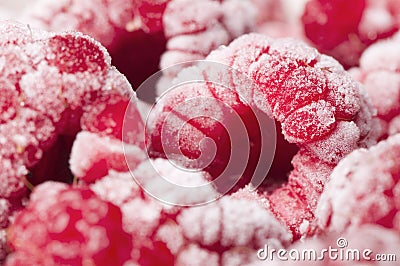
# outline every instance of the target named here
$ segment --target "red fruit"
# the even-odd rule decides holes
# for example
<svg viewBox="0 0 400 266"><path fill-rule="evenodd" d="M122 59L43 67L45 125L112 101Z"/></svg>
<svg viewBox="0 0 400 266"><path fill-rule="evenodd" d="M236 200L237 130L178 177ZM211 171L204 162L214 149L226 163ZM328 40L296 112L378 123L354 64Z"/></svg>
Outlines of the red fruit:
<svg viewBox="0 0 400 266"><path fill-rule="evenodd" d="M98 98L91 104L84 107L84 112L81 121L82 129L86 130L90 132L97 133L102 136L112 136L119 140L123 140L128 143L138 145L142 147L144 142L143 131L144 125L135 104L128 104L131 102L127 98L119 94L107 94ZM123 137L123 124L125 115L129 117L129 125L125 125L127 130L130 131L125 133L128 135Z"/></svg>
<svg viewBox="0 0 400 266"><path fill-rule="evenodd" d="M350 34L358 34L358 27L362 17L366 4L366 0L347 1L345 0L336 1L322 0L314 0L307 3L305 9L302 19L304 26L306 36L321 48L325 50L330 50L337 46L348 39Z"/></svg>
<svg viewBox="0 0 400 266"><path fill-rule="evenodd" d="M146 158L144 151L139 147L134 145L124 144L119 140L111 137L103 136L85 131L81 131L77 136L73 145L69 161L70 168L74 176L87 183L90 183L107 175L110 169L122 172L129 171L129 167L133 167L137 165Z"/></svg>
<svg viewBox="0 0 400 266"><path fill-rule="evenodd" d="M399 72L400 66L400 54L398 48L400 41L400 35L396 35L395 37L384 41L377 42L365 50L360 60L360 67L352 69L353 76L362 83L363 83L374 107L376 108L379 121L382 126L381 133L381 138L385 138L389 135L394 135L400 131L396 125L397 118L400 114L400 76Z"/></svg>
<svg viewBox="0 0 400 266"><path fill-rule="evenodd" d="M227 197L204 206L192 208L179 208L161 204L145 194L132 179L129 173L119 173L111 172L110 175L100 180L90 187L102 198L108 200L119 206L122 210L124 229L131 233L134 239L135 251L133 261L137 261L141 265L175 265L181 263L185 265L194 260L194 256L198 257L197 261L205 261L206 257L210 259L209 265L219 265L217 261L224 261L223 265L233 261L240 264L250 261L252 257L256 255L256 249L267 243L274 247L286 246L291 241L291 236L287 231L272 215L264 206L252 198ZM150 162L143 163L134 173L135 177L145 181L147 178L155 180L149 164L153 163L156 170L165 178L184 185L194 185L202 181L200 175L179 170L171 166L167 167L170 162L160 159ZM163 191L165 198L179 197L187 202L190 197L195 200L201 197L202 193L189 195L179 194L179 188L175 187L175 189ZM153 182L153 189L160 183Z"/></svg>
<svg viewBox="0 0 400 266"><path fill-rule="evenodd" d="M82 107L91 103L106 91L110 94L119 94L128 97L131 93L131 89L125 78L110 66L110 58L105 49L92 39L79 33L71 33L55 34L29 28L25 25L9 22L0 23L2 69L0 77L1 90L0 107L8 109L0 114L0 184L0 198L9 200L11 204L11 215L23 198L27 196L27 185L38 184L48 180L56 180L64 182L72 182L72 175L68 167L68 157L75 136L80 130L80 119L82 115Z"/></svg>
<svg viewBox="0 0 400 266"><path fill-rule="evenodd" d="M43 1L35 3L27 12L24 17L31 24L47 30L55 31L76 30L92 36L106 46L110 45L115 37L117 28L124 28L127 23L133 19L134 1L108 1L94 0L83 2L75 1L52 2L54 1Z"/></svg>
<svg viewBox="0 0 400 266"><path fill-rule="evenodd" d="M168 40L167 45L167 51L161 56L160 68L164 69L173 65L184 62L203 59L213 50L221 45L225 45L235 38L251 30L255 24L256 16L256 12L253 4L249 1L239 1L235 0L227 1L219 1L209 0L203 1L181 0L174 0L168 4L163 17L164 32ZM178 69L166 71L166 75L174 77ZM202 10L207 10L207 12L202 12Z"/></svg>
<svg viewBox="0 0 400 266"><path fill-rule="evenodd" d="M179 86L168 93L158 101L149 118L149 150L150 156L168 158L176 161L178 165L192 169L199 169L209 172L214 179L220 176L224 176L216 186L223 192L241 187L248 183L258 162L258 157L260 153L260 129L254 112L246 103L241 100L236 92L221 86L210 83L196 83ZM238 183L233 188L235 177ZM207 79L207 73L204 73L203 77ZM233 160L234 164L229 162Z"/></svg>
<svg viewBox="0 0 400 266"><path fill-rule="evenodd" d="M59 1L57 2L45 0L36 2L33 5L21 18L25 22L33 26L55 32L62 32L66 30L78 31L91 36L105 46L112 56L114 65L122 72L126 75L133 87L136 88L153 73L158 70L159 58L165 49L165 39L162 32L159 29L161 22L160 14L165 6L165 1L141 0L142 1L122 0L91 0L84 2L76 0L68 1ZM137 25L137 20L142 20L141 25ZM141 64L132 64L132 62L141 62ZM149 30L151 32L144 32L141 27L145 30ZM101 59L101 55L97 58Z"/></svg>
<svg viewBox="0 0 400 266"><path fill-rule="evenodd" d="M243 265L253 260L257 249L261 248L266 244L274 248L281 248L290 242L291 237L281 224L263 207L256 202L244 199L234 199L230 197L226 197L214 203L200 207L187 209L182 210L176 219L176 224L174 230L174 224L165 224L161 226L155 238L166 242L178 264L187 265L197 257L204 264L207 260L209 265L230 265L235 262L235 264ZM181 234L178 238L173 236Z"/></svg>
<svg viewBox="0 0 400 266"><path fill-rule="evenodd" d="M400 143L400 135L395 135L373 146L367 150L365 149L356 150L343 159L335 168L321 196L316 213L320 227L327 230L341 232L350 227L356 227L362 224L372 223L381 225L385 227L400 230L400 207L398 199L399 197L400 177L399 173Z"/></svg>
<svg viewBox="0 0 400 266"><path fill-rule="evenodd" d="M359 59L364 49L377 40L389 37L395 33L400 27L399 20L400 15L399 8L392 3L395 1L389 0L380 1L372 0L364 0L348 1L342 0L338 1L326 0L314 0L307 2L302 20L306 36L310 39L321 52L326 53L335 57L346 67L358 65Z"/></svg>
<svg viewBox="0 0 400 266"><path fill-rule="evenodd" d="M331 58L319 54L315 49L311 48L300 42L288 39L281 39L273 40L258 34L251 34L240 37L225 48L221 48L211 53L206 59L223 63L241 71L251 77L254 82L254 91L243 91L243 87L234 85L233 87L242 97L282 124L282 135L278 134L278 138L286 138L277 140L281 147L286 147L282 143L288 142L297 144L300 151L298 158L305 156L300 165L293 160L295 171L290 174L289 160L288 156L284 155L275 156L273 166L282 161L281 171L271 171L268 177L280 182L289 176L289 182L280 189L261 188L269 192L269 197L272 212L293 231L295 239L309 232L308 225L313 223L316 203L321 192L321 187L334 166L347 154L358 147L373 144L375 140L370 133L372 125L372 108L368 102L362 89L336 61ZM312 162L307 167L303 167L305 173L300 173L295 170L307 161ZM275 182L266 180L265 186Z"/></svg>
<svg viewBox="0 0 400 266"><path fill-rule="evenodd" d="M9 230L9 243L16 252L16 258L11 256L7 264L14 265L19 253L28 254L31 261L48 261L50 265L70 264L79 265L87 263L98 265L122 265L131 258L132 246L132 237L122 229L122 216L118 207L106 201L99 199L94 192L86 188L72 188L63 184L50 182L36 187L31 196L31 200L25 209L18 215Z"/></svg>

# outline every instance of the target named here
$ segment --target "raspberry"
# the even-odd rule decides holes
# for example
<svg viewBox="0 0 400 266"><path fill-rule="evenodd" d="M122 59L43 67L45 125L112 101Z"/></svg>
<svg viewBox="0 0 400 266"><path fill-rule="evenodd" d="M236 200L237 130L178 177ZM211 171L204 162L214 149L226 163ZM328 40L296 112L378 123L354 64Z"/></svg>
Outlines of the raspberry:
<svg viewBox="0 0 400 266"><path fill-rule="evenodd" d="M90 183L107 175L110 169L123 172L135 169L138 164L146 158L145 154L143 150L144 146L143 130L144 126L140 115L135 103L129 104L129 99L119 94L111 94L105 93L90 104L83 107L83 114L81 120L81 124L83 131L78 134L73 145L69 162L72 173L78 178L86 183ZM126 116L128 120L124 125L124 117ZM137 99L131 98L132 102ZM124 136L123 133L123 126L124 126Z"/></svg>
<svg viewBox="0 0 400 266"><path fill-rule="evenodd" d="M209 0L203 1L181 0L173 0L168 4L163 17L164 32L168 40L167 45L167 51L161 56L160 68L164 69L178 63L195 60L203 59L214 49L229 42L240 35L249 31L254 27L256 13L254 7L251 2L247 1L228 0L220 1ZM173 73L167 73L170 77L176 74L174 70ZM200 11L207 10L206 13Z"/></svg>
<svg viewBox="0 0 400 266"><path fill-rule="evenodd" d="M377 40L393 35L400 28L399 19L399 10L392 0L378 1L374 0L340 1L318 0L312 0L307 3L305 9L302 19L306 36L313 42L320 51L336 57L345 67L350 67L358 64L359 58L363 50Z"/></svg>
<svg viewBox="0 0 400 266"><path fill-rule="evenodd" d="M293 163L295 168L300 167L295 160L313 162L302 169L309 169L299 176L295 171L289 174L289 181L281 189L271 190L268 196L273 213L285 224L291 229L296 239L305 233L304 228L306 224L311 224L314 218L314 210L323 185L333 168L343 157L356 148L374 144L374 139L370 134L372 123L372 109L361 87L355 82L351 78L335 60L320 54L314 49L307 46L303 43L288 39L281 39L273 40L257 34L250 34L238 38L227 47L218 49L211 53L206 59L227 64L250 76L254 82L254 91L239 93L251 103L278 121L282 126L282 136L278 135L278 143L290 142L297 144L299 151L299 158L305 156L304 159L294 159ZM288 174L286 166L283 171L272 171L269 176L275 180L284 180ZM280 158L275 157L273 164L277 161L282 160L280 165L287 165L291 158L284 157ZM279 137L286 138L280 141Z"/></svg>
<svg viewBox="0 0 400 266"><path fill-rule="evenodd" d="M400 135L395 135L366 150L366 149L357 150L353 152L340 162L333 172L329 181L321 197L316 214L321 228L341 232L349 227L353 227L368 223L379 224L388 228L392 228L399 229L399 208L397 200L398 196L399 171L395 166L398 164L400 139Z"/></svg>
<svg viewBox="0 0 400 266"><path fill-rule="evenodd" d="M279 248L286 245L290 242L290 235L277 221L268 211L255 202L243 199L235 199L226 197L216 202L211 204L196 208L185 209L177 216L176 220L179 227L173 230L173 225L165 224L159 230L156 238L166 241L167 245L175 255L177 263L181 263L185 265L189 264L195 254L200 254L200 261L204 261L209 258L211 265L218 265L229 265L234 262L240 265L247 263L255 256L256 250L266 244ZM178 241L174 241L174 236L179 233L183 235Z"/></svg>
<svg viewBox="0 0 400 266"><path fill-rule="evenodd" d="M281 247L289 244L291 236L286 230L272 215L267 209L252 198L227 197L204 206L193 208L172 207L163 205L149 197L133 182L129 173L122 173L110 172L110 175L96 182L91 188L102 198L112 202L122 208L124 229L133 235L135 249L133 261L137 261L141 265L155 265L155 263L161 263L165 265L186 264L193 260L194 253L198 255L200 262L208 256L212 256L213 265L218 265L219 260L224 261L223 265L235 261L240 264L250 260L255 254L255 249L267 243L275 247ZM172 166L167 167L170 162L162 159L158 159L152 162L145 162L134 173L136 178L142 179L153 178L149 163L154 163L153 167L159 171L161 175L173 181L187 184L195 184L200 180L198 175L180 171ZM184 193L176 195L179 190L163 191L165 198L178 197L185 197ZM202 196L193 194L185 196L194 199ZM178 178L184 174L191 178L186 180Z"/></svg>
<svg viewBox="0 0 400 266"><path fill-rule="evenodd" d="M36 2L31 9L27 10L27 14L24 14L23 18L32 24L41 28L53 31L76 30L90 35L106 46L110 45L115 37L118 28L124 28L127 23L133 19L133 10L134 1L108 1L94 0L86 2L76 1L65 1L55 2L45 0Z"/></svg>
<svg viewBox="0 0 400 266"><path fill-rule="evenodd" d="M321 228L340 232L350 227L356 227L362 224L370 223L379 224L388 228L400 229L399 218L398 190L399 184L399 174L398 167L399 155L400 135L396 135L387 139L368 149L362 149L354 151L341 161L334 170L321 196L316 214Z"/></svg>
<svg viewBox="0 0 400 266"><path fill-rule="evenodd" d="M159 16L165 5L165 1L142 0L140 1L111 1L93 0L82 2L77 0L56 2L45 0L41 0L33 4L33 6L24 12L20 18L21 20L39 28L57 32L68 30L78 31L91 36L100 42L106 47L112 56L114 65L122 72L126 74L133 87L137 87L149 76L158 70L159 58L165 49L165 39L159 25L161 24ZM140 64L132 64L132 62L143 62ZM139 20L141 21L140 25L136 25Z"/></svg>
<svg viewBox="0 0 400 266"><path fill-rule="evenodd" d="M379 121L382 126L381 134L381 138L385 138L390 135L400 132L396 125L396 117L400 115L400 107L399 103L400 95L400 75L398 71L400 68L399 59L400 61L400 54L397 49L400 42L400 35L397 34L396 37L375 43L365 50L360 60L360 67L351 69L351 72L355 78L364 84L373 105L377 110L377 116Z"/></svg>
<svg viewBox="0 0 400 266"><path fill-rule="evenodd" d="M92 39L79 33L69 33L55 34L33 29L23 25L11 22L1 22L0 26L1 38L0 43L3 66L0 81L2 85L0 101L1 108L7 110L0 115L0 162L1 175L0 198L7 201L10 205L10 210L7 214L9 221L28 195L27 186L36 185L49 180L55 180L63 182L72 182L73 177L68 164L69 156L73 142L77 133L81 130L80 119L82 115L82 107L91 103L105 93L119 95L125 98L131 94L131 88L125 78L110 66L110 58L105 49ZM2 223L1 228L8 226Z"/></svg>
<svg viewBox="0 0 400 266"><path fill-rule="evenodd" d="M95 193L86 188L73 188L63 184L49 182L36 187L31 196L31 200L25 209L18 215L9 230L9 243L16 252L16 258L10 257L6 265L18 265L18 260L41 261L48 261L48 265L72 264L79 265L87 263L98 265L122 265L131 258L132 242L131 236L122 229L122 216L120 210L114 205L97 197ZM21 253L29 256L24 260Z"/></svg>

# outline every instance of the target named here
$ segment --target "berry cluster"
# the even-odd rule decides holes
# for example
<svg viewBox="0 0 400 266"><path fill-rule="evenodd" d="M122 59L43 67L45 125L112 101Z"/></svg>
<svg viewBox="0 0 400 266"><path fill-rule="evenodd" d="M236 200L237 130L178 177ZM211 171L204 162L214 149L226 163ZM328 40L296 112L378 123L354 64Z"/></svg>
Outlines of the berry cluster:
<svg viewBox="0 0 400 266"><path fill-rule="evenodd" d="M374 253L393 254L400 248L400 134L400 65L399 42L400 6L396 0L356 0L352 1L308 0L302 9L286 0L210 0L60 1L38 0L17 19L30 25L0 20L0 263L7 265L264 265L257 252L266 246L272 249L321 250L328 247L371 249ZM160 68L166 68L158 81L134 91L148 76ZM151 109L141 96L141 89L154 89L146 94L159 95ZM327 256L320 265L348 265L342 261L331 262ZM159 89L169 83L170 90Z"/></svg>

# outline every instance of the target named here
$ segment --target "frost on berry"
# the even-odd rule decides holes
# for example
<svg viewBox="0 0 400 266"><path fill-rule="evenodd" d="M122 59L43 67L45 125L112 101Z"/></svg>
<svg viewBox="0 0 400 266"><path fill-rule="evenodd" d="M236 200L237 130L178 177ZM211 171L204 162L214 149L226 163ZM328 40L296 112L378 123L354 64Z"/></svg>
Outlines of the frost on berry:
<svg viewBox="0 0 400 266"><path fill-rule="evenodd" d="M122 212L123 228L132 235L134 239L133 261L141 265L153 265L161 263L165 265L185 265L192 263L195 255L200 257L197 261L203 261L211 257L210 265L230 265L229 262L239 265L249 262L253 256L257 256L255 251L266 243L276 248L287 246L291 240L291 235L261 203L251 198L226 197L212 203L199 207L173 207L163 204L149 196L134 182L130 173L117 173L113 171L107 176L90 186L100 197L119 206ZM157 158L153 163L162 176L176 182L187 185L196 184L201 180L194 174L189 174L175 168L165 166L171 162ZM154 178L149 171L150 166L148 162L140 166L138 171L133 172L135 176L140 175L144 178ZM180 191L163 191L178 196L186 196L175 194ZM185 195L194 199L200 195ZM183 178L184 173L188 178Z"/></svg>
<svg viewBox="0 0 400 266"><path fill-rule="evenodd" d="M351 72L355 78L363 84L371 100L372 105L376 108L378 120L382 127L380 131L381 138L383 139L390 135L400 132L396 126L396 118L400 113L400 107L399 103L400 95L400 76L399 72L400 66L400 54L398 50L398 47L400 43L400 35L394 36L396 37L375 43L365 50L361 57L359 67L351 69Z"/></svg>
<svg viewBox="0 0 400 266"><path fill-rule="evenodd" d="M176 162L180 166L195 170L203 170L209 173L215 180L218 176L226 175L216 187L222 191L234 190L245 185L249 182L258 162L258 158L261 148L259 144L261 135L256 115L250 106L244 102L234 90L211 82L201 83L181 84L160 98L149 117L148 138L150 156L167 158ZM235 187L228 187L232 183L226 181L233 180L237 177L238 182ZM200 71L201 77L207 80L207 70L204 74Z"/></svg>
<svg viewBox="0 0 400 266"><path fill-rule="evenodd" d="M244 199L234 199L230 197L226 197L211 204L200 207L184 209L178 214L175 222L162 225L156 235L156 239L165 242L175 257L175 262L182 265L186 265L193 261L193 255L200 256L199 262L205 261L208 256L210 265L229 265L234 262L238 265L242 265L249 262L253 256L256 256L256 250L261 247L266 243L272 247L276 248L280 248L287 245L291 241L291 236L281 224L263 207L256 202Z"/></svg>
<svg viewBox="0 0 400 266"><path fill-rule="evenodd" d="M167 6L163 18L164 31L168 40L167 45L167 50L162 56L159 68L164 69L178 63L182 63L188 61L203 59L213 50L221 45L225 45L235 38L251 30L255 23L256 12L253 4L249 1L228 0L220 1L207 0L205 1L181 0L173 0ZM167 76L173 76L178 73L170 73L166 71ZM207 9L207 13L202 11Z"/></svg>
<svg viewBox="0 0 400 266"><path fill-rule="evenodd" d="M184 206L190 206L212 201L222 196L216 191L216 188L208 183L212 178L208 173L203 171L191 172L190 170L181 168L170 161L160 158L154 160L150 159L142 163L132 172L135 180L154 198L168 204L174 204Z"/></svg>
<svg viewBox="0 0 400 266"><path fill-rule="evenodd" d="M27 190L26 185L31 184L36 185L48 180L58 180L64 182L72 182L72 177L68 165L69 154L76 134L81 130L80 120L83 112L83 106L89 105L106 92L128 98L132 93L129 83L110 64L111 59L105 49L98 43L89 37L78 33L65 33L55 34L31 28L25 25L7 21L0 22L1 72L0 81L1 87L0 106L3 110L0 116L0 158L1 198L9 199L12 204L20 202L23 197L27 196Z"/></svg>
<svg viewBox="0 0 400 266"><path fill-rule="evenodd" d="M317 50L301 42L290 39L271 39L255 33L239 37L228 46L213 51L206 59L223 63L241 71L251 77L254 83L252 92L241 94L242 88L233 83L233 89L250 102L250 105L258 108L280 123L282 135L278 134L278 148L287 147L281 143L295 143L301 152L293 162L294 171L290 173L291 168L283 165L290 165L290 158L281 154L272 162L283 160L281 171L272 171L268 177L280 182L288 180L280 189L268 189L268 184L275 182L267 181L261 191L265 191L270 202L271 210L293 232L295 239L312 231L308 226L313 223L315 207L324 184L334 166L345 156L356 148L370 145L375 142L375 136L371 133L373 110L361 86L355 82L337 61L330 57L319 54ZM313 162L303 169L301 174L297 169L304 163L299 164L299 158L304 157L301 161Z"/></svg>
<svg viewBox="0 0 400 266"><path fill-rule="evenodd" d="M72 188L68 186L50 182L37 187L32 194L32 199L24 210L18 214L9 231L9 243L16 253L16 259L20 253L29 255L30 260L37 261L49 261L49 265L72 264L81 265L87 263L98 265L122 265L131 258L132 242L131 236L122 229L122 215L118 207L97 197L95 193L86 188ZM9 264L13 266L14 259L12 255L9 259ZM47 191L54 188L53 192Z"/></svg>
<svg viewBox="0 0 400 266"><path fill-rule="evenodd" d="M78 1L62 1L56 2L45 0L35 2L32 8L26 11L22 18L34 25L44 29L53 31L76 30L90 35L105 45L109 45L113 40L113 36L115 36L117 27L123 28L133 17L133 1L109 1L93 0L84 2Z"/></svg>
<svg viewBox="0 0 400 266"><path fill-rule="evenodd" d="M165 40L162 29L162 16L167 0L142 0L138 1L128 0L91 0L83 2L78 0L64 0L55 2L50 0L39 0L32 4L19 16L19 20L32 26L54 32L62 32L67 30L84 33L92 37L105 46L112 56L114 65L127 76L133 87L137 87L146 79L158 69L160 55L165 51ZM132 64L132 62L142 62L139 64Z"/></svg>
<svg viewBox="0 0 400 266"><path fill-rule="evenodd" d="M98 134L102 136L111 136L119 140L123 140L124 142L142 147L144 146L144 142L143 131L144 125L138 110L136 106L136 102L130 104L130 100L126 97L119 94L104 94L99 97L92 103L85 106L81 121L81 125L84 130ZM126 123L124 126L124 117L126 119ZM131 101L133 101L137 98L132 98ZM123 127L125 131L123 137Z"/></svg>
<svg viewBox="0 0 400 266"><path fill-rule="evenodd" d="M400 135L395 135L367 149L360 149L351 153L336 166L321 196L316 213L320 227L327 230L340 232L350 227L356 227L363 224L378 224L388 228L393 228L399 230L399 225L398 221L399 213L399 205L398 198L400 185L398 163L399 165Z"/></svg>
<svg viewBox="0 0 400 266"><path fill-rule="evenodd" d="M138 185L137 185L129 172L121 173L110 171L109 175L91 185L91 189L101 198L110 202L116 205L121 209L122 213L123 228L132 235L136 239L142 239L134 242L135 247L137 248L141 245L146 245L140 242L150 240L145 238L151 237L152 232L159 224L162 216L161 211L163 207L159 202L153 200L144 193Z"/></svg>
<svg viewBox="0 0 400 266"><path fill-rule="evenodd" d="M121 172L125 172L129 170L129 167L133 167L138 164L146 158L144 151L136 145L123 144L120 140L105 136L99 136L98 134L82 131L77 135L73 145L69 162L72 173L78 178L83 181L90 183L107 175L110 169Z"/></svg>

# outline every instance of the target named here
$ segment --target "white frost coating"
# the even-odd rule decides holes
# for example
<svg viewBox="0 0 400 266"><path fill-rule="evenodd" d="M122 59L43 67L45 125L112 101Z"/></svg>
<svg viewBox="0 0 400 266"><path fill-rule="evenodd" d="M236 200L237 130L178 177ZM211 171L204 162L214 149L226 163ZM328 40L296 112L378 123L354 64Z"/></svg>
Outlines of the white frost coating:
<svg viewBox="0 0 400 266"><path fill-rule="evenodd" d="M230 197L226 197L214 203L200 207L184 210L177 220L182 229L184 234L189 240L208 245L218 244L227 247L235 246L236 247L243 246L257 248L261 247L265 244L269 244L272 247L279 248L286 245L290 241L291 237L284 227L278 222L274 216L256 202L246 200L234 199Z"/></svg>
<svg viewBox="0 0 400 266"><path fill-rule="evenodd" d="M77 136L72 149L70 159L69 161L71 170L77 177L84 177L93 166L96 163L107 158L107 163L111 169L116 165L120 167L121 164L125 164L125 158L128 160L130 168L134 169L136 165L145 160L146 155L142 149L136 146L125 144L123 145L121 141L114 138L102 136L86 131L81 131Z"/></svg>
<svg viewBox="0 0 400 266"><path fill-rule="evenodd" d="M199 266L206 265L215 266L219 265L219 258L218 254L214 252L210 252L203 249L196 245L192 244L185 248L180 254L177 259L176 264L178 266L185 266L189 265L194 266Z"/></svg>
<svg viewBox="0 0 400 266"><path fill-rule="evenodd" d="M136 180L140 183L143 188L155 197L165 202L172 203L179 203L185 205L189 205L198 203L202 203L218 197L219 193L210 185L204 186L211 179L206 172L191 172L188 170L184 170L173 164L168 160L159 158L154 160L150 159L141 163L133 173ZM165 180L162 183L161 180Z"/></svg>
<svg viewBox="0 0 400 266"><path fill-rule="evenodd" d="M399 134L381 142L367 150L361 149L354 151L341 161L334 170L321 196L317 209L316 214L321 228L340 232L349 227L356 227L362 224L379 222L390 227L390 212L399 213L399 206L396 202L396 196L391 196L389 191L393 190L399 182L398 173L398 166L400 162L400 136ZM389 215L385 220L379 221L387 215Z"/></svg>
<svg viewBox="0 0 400 266"><path fill-rule="evenodd" d="M321 140L316 141L308 144L307 148L319 158L327 163L331 163L335 164L339 162L343 157L352 151L357 148L357 142L360 137L360 130L354 122L347 122L342 121L338 122L335 130L327 137Z"/></svg>
<svg viewBox="0 0 400 266"><path fill-rule="evenodd" d="M366 49L360 59L360 67L365 71L370 71L374 70L383 69L395 71L400 69L400 48L399 50L400 41L394 38L393 40L389 39L387 40L381 41L373 45Z"/></svg>

